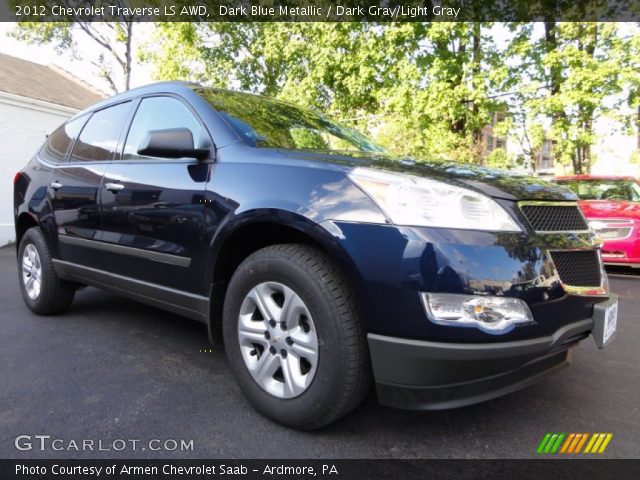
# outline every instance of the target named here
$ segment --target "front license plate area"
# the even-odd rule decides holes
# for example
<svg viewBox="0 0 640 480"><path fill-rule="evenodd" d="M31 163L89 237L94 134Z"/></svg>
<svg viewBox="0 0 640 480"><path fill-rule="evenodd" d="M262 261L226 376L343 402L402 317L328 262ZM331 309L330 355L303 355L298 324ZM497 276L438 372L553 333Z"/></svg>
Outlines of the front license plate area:
<svg viewBox="0 0 640 480"><path fill-rule="evenodd" d="M612 296L608 301L594 305L594 329L593 331L594 339L598 348L603 349L611 340L617 328L618 300L617 296Z"/></svg>

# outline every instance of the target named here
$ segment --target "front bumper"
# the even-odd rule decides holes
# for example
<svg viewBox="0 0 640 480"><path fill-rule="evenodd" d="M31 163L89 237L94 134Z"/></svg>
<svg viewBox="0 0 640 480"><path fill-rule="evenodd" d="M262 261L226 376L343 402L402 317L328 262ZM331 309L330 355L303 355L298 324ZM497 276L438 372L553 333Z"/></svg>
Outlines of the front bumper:
<svg viewBox="0 0 640 480"><path fill-rule="evenodd" d="M602 260L605 265L612 266L620 266L636 268L640 268L640 253L627 247L626 245L619 245L608 243L603 244L602 256Z"/></svg>
<svg viewBox="0 0 640 480"><path fill-rule="evenodd" d="M595 250L591 234L541 234L521 232L492 232L325 221L317 229L329 233L337 245L335 255L351 282L368 332L390 337L409 338L438 342L471 344L519 341L553 335L561 327L593 317L594 305L607 299L608 290L606 275L601 271L601 285L575 288L562 283L551 262L549 252L560 250ZM492 335L475 328L453 328L428 321L421 297L423 292L475 295L489 295L519 298L528 304L535 322L520 326L503 335Z"/></svg>
<svg viewBox="0 0 640 480"><path fill-rule="evenodd" d="M605 241L602 247L602 260L604 264L609 265L630 266L628 267L640 268L640 237L636 236L638 238L629 238L621 240L609 240Z"/></svg>
<svg viewBox="0 0 640 480"><path fill-rule="evenodd" d="M637 220L633 221L628 219L617 221L614 219L590 218L591 223L598 222L603 225L604 229L623 229L628 232L628 236L621 238L607 238L603 236L603 243L601 249L601 254L603 263L610 265L631 266L629 267L640 268L640 226ZM595 229L596 234L602 235L602 229Z"/></svg>
<svg viewBox="0 0 640 480"><path fill-rule="evenodd" d="M618 299L614 296L597 307L594 317L575 322L561 327L552 335L532 339L497 343L450 343L405 339L369 333L368 339L378 399L381 404L399 408L418 410L436 410L454 408L477 403L510 393L531 384L547 374L569 363L570 349L594 331L595 317L610 303Z"/></svg>

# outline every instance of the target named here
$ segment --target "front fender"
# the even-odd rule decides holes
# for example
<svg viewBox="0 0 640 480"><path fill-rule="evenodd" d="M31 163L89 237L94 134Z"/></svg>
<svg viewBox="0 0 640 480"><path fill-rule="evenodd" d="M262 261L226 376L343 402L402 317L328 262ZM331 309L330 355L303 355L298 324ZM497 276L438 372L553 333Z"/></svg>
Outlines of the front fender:
<svg viewBox="0 0 640 480"><path fill-rule="evenodd" d="M208 279L213 278L212 274L223 246L240 229L252 224L261 223L275 224L290 228L310 237L328 251L343 258L344 254L334 238L327 230L313 228L326 220L385 223L386 219L375 203L350 181L342 171L321 169L297 164L247 163L228 158L229 152L226 157L221 154L221 161L213 165L204 200L206 232L210 255Z"/></svg>

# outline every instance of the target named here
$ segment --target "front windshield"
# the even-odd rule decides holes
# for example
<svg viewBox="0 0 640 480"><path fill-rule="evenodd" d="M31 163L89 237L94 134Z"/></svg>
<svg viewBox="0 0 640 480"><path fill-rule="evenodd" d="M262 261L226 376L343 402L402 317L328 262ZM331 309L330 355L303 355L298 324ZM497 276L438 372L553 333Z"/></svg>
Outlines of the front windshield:
<svg viewBox="0 0 640 480"><path fill-rule="evenodd" d="M211 89L200 89L196 91L221 114L233 130L249 145L254 147L277 148L296 150L342 151L374 152L381 153L385 150L376 145L364 136L352 129L339 125L312 111L300 108L290 104L244 93Z"/></svg>
<svg viewBox="0 0 640 480"><path fill-rule="evenodd" d="M557 182L567 186L582 200L618 200L640 202L640 185L632 180L622 179L618 180L612 179L595 179L591 180L564 180Z"/></svg>

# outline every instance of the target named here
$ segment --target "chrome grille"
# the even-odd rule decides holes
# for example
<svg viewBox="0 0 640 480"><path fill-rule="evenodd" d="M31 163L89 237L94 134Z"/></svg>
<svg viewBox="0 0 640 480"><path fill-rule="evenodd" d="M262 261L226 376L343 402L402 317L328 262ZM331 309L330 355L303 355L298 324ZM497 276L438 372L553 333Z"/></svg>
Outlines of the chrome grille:
<svg viewBox="0 0 640 480"><path fill-rule="evenodd" d="M555 251L549 252L562 283L566 285L580 287L596 287L601 285L601 267L598 252L595 250L582 250L580 251Z"/></svg>
<svg viewBox="0 0 640 480"><path fill-rule="evenodd" d="M520 205L520 209L535 231L546 232L579 231L584 231L589 229L588 225L584 217L576 204L567 205L537 204L531 204L525 203Z"/></svg>
<svg viewBox="0 0 640 480"><path fill-rule="evenodd" d="M633 220L625 219L593 219L588 222L591 227L603 240L620 239L626 238L630 236L633 228Z"/></svg>
<svg viewBox="0 0 640 480"><path fill-rule="evenodd" d="M625 238L629 236L631 232L631 228L627 227L606 227L599 229L595 230L600 237L604 240L613 239L620 239Z"/></svg>

